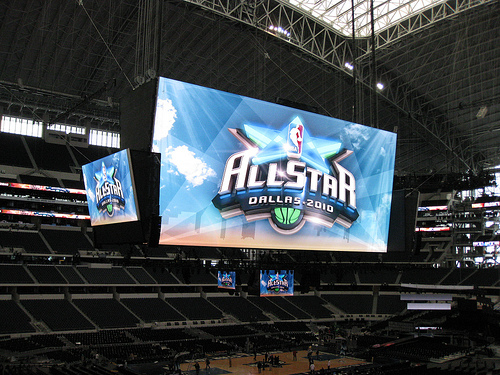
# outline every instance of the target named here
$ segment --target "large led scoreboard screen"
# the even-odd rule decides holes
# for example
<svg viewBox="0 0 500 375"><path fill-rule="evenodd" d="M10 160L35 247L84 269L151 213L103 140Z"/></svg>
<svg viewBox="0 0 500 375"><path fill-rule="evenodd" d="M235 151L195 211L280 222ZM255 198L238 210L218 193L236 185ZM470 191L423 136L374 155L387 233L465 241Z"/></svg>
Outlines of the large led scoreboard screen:
<svg viewBox="0 0 500 375"><path fill-rule="evenodd" d="M195 246L236 247L385 252L387 248L397 134L271 103L160 77L158 84L157 101L152 150L161 154L160 213L162 219L160 244Z"/></svg>

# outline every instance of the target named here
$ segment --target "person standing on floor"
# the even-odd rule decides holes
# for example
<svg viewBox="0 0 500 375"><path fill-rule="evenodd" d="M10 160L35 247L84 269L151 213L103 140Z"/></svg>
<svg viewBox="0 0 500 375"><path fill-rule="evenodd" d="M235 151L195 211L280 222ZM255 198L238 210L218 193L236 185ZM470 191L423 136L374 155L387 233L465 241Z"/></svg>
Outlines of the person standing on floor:
<svg viewBox="0 0 500 375"><path fill-rule="evenodd" d="M207 357L205 361L206 366L206 370L210 370L210 361L208 357Z"/></svg>

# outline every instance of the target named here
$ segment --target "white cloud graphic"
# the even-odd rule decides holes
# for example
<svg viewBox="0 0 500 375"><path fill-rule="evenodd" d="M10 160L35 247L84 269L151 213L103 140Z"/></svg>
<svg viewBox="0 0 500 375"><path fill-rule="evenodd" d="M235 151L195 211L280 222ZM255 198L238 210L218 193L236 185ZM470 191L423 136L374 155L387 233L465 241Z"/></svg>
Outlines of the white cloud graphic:
<svg viewBox="0 0 500 375"><path fill-rule="evenodd" d="M377 247L386 245L385 239L381 238L381 230L387 223L389 219L391 204L392 194L384 194L380 200L380 202L376 208L375 206L375 211L369 210L363 210L360 214L363 224L367 233L372 233L373 237L371 238L371 242L373 246Z"/></svg>
<svg viewBox="0 0 500 375"><path fill-rule="evenodd" d="M364 126L357 124L353 124L345 127L341 136L342 144L346 144L345 140L350 140L352 145L355 150L360 148L361 144L369 139L368 128Z"/></svg>
<svg viewBox="0 0 500 375"><path fill-rule="evenodd" d="M201 185L207 178L216 176L215 171L208 166L202 159L196 158L195 153L189 150L187 146L183 145L175 148L169 147L166 151L166 157L169 162L177 168L177 173L184 175L188 182L192 184L195 187Z"/></svg>
<svg viewBox="0 0 500 375"><path fill-rule="evenodd" d="M88 182L85 174L83 174L84 184L85 187L88 187L86 190L87 200L90 201L95 201L95 197L94 193L90 187L89 187Z"/></svg>
<svg viewBox="0 0 500 375"><path fill-rule="evenodd" d="M87 196L89 201L95 201L95 196L93 191L91 190L93 189L87 189L86 192Z"/></svg>
<svg viewBox="0 0 500 375"><path fill-rule="evenodd" d="M155 124L154 137L154 141L160 140L168 136L169 131L171 130L177 117L177 111L173 105L171 99L158 99L156 113Z"/></svg>

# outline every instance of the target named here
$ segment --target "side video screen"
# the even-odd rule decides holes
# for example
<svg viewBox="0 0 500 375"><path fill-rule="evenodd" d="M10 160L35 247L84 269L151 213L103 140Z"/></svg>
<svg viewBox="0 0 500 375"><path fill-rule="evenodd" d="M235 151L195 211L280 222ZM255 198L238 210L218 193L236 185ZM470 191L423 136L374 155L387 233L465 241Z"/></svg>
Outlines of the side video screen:
<svg viewBox="0 0 500 375"><path fill-rule="evenodd" d="M137 205L135 188L131 166L129 150L126 149L82 166L82 171L84 180L91 223L92 226L128 222L139 220Z"/></svg>
<svg viewBox="0 0 500 375"><path fill-rule="evenodd" d="M260 275L260 297L281 296L293 296L294 292L294 272L287 270L261 270Z"/></svg>
<svg viewBox="0 0 500 375"><path fill-rule="evenodd" d="M218 271L218 288L221 289L226 289L235 290L236 288L236 272L234 271Z"/></svg>

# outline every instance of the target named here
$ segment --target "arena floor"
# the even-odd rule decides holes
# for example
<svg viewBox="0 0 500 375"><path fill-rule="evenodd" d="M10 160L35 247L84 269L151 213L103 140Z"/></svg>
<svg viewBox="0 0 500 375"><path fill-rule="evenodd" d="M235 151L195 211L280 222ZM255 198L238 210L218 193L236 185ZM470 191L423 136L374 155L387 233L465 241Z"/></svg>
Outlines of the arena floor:
<svg viewBox="0 0 500 375"><path fill-rule="evenodd" d="M257 361L264 361L264 355L258 354L255 360L253 355L234 356L228 357L216 357L210 358L210 369L206 369L205 361L199 361L200 368L199 375L221 375L228 374L245 375L258 374ZM267 367L261 370L261 374L282 375L286 375L306 373L310 372L309 365L309 361L307 357L307 351L299 351L297 354L297 360L293 360L293 352L268 353L279 356L280 361L285 363L280 367ZM349 357L342 357L330 353L320 352L318 357L314 352L312 356L315 366L315 370L318 371L322 368L328 369L328 360L330 360L330 368L338 368L366 363L366 361ZM197 375L194 366L194 362L181 364L181 369L183 374L192 375Z"/></svg>

